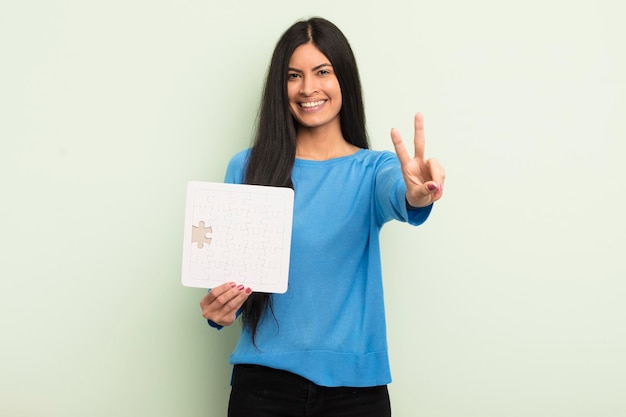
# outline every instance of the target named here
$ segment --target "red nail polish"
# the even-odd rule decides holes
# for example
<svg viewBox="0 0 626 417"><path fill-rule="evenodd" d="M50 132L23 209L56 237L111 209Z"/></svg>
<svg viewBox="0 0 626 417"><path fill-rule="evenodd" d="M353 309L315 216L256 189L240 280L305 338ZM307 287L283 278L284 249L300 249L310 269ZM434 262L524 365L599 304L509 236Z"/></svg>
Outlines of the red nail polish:
<svg viewBox="0 0 626 417"><path fill-rule="evenodd" d="M250 294L252 291L252 289L250 288L246 288L245 291L246 294Z"/></svg>
<svg viewBox="0 0 626 417"><path fill-rule="evenodd" d="M240 285L236 287L238 288L237 289L241 291L242 290L244 289L244 285Z"/></svg>

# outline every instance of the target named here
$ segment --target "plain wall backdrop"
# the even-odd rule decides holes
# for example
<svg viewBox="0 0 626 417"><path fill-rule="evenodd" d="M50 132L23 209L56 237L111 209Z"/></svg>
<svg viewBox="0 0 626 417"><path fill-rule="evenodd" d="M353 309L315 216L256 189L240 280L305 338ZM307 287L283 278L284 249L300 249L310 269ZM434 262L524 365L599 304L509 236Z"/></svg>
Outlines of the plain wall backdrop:
<svg viewBox="0 0 626 417"><path fill-rule="evenodd" d="M205 290L181 287L180 276L185 184L191 180L221 181L229 156L249 145L265 71L278 36L297 19L320 15L336 23L350 40L360 66L372 147L393 150L388 131L396 126L411 148L413 114L420 110L425 116L427 157L437 157L448 171L445 193L428 222L416 230L398 222L385 226L382 236L389 339L394 382L390 386L395 417L613 417L626 415L626 329L625 204L626 70L624 7L619 0L440 1L318 2L184 0L24 0L0 5L0 187L2 194L0 225L0 415L10 417L193 417L225 415L230 371L227 359L237 337L238 325L218 332L208 328L197 305Z"/></svg>

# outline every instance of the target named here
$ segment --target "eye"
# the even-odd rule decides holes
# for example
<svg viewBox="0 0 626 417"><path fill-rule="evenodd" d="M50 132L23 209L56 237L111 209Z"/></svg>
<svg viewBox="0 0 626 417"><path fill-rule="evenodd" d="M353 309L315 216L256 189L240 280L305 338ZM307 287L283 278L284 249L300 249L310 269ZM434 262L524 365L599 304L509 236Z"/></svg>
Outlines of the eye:
<svg viewBox="0 0 626 417"><path fill-rule="evenodd" d="M322 70L319 70L318 74L324 76L329 75L331 72L329 70L325 69L320 69Z"/></svg>
<svg viewBox="0 0 626 417"><path fill-rule="evenodd" d="M296 73L288 73L287 78L288 82L290 80L294 80L300 77L300 74Z"/></svg>

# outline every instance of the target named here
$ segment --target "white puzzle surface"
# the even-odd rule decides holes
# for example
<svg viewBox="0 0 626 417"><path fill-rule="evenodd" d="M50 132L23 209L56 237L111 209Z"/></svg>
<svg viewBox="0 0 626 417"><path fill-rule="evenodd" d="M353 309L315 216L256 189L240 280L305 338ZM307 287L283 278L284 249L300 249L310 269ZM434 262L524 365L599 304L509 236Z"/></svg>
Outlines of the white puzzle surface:
<svg viewBox="0 0 626 417"><path fill-rule="evenodd" d="M287 290L293 209L293 190L289 188L192 181L187 186L182 269L182 284L189 287L210 288L231 281L243 284L259 292L282 293Z"/></svg>

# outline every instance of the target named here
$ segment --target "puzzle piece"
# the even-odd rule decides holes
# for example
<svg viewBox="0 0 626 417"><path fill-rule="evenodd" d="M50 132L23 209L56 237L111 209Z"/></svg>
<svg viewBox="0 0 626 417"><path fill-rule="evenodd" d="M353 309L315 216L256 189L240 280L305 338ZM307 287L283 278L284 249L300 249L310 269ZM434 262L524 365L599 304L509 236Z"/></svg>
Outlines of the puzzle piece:
<svg viewBox="0 0 626 417"><path fill-rule="evenodd" d="M197 243L198 248L202 249L205 243L208 245L210 245L212 241L212 238L208 237L208 234L213 232L212 227L205 227L205 221L200 221L197 226L192 226L192 243Z"/></svg>

